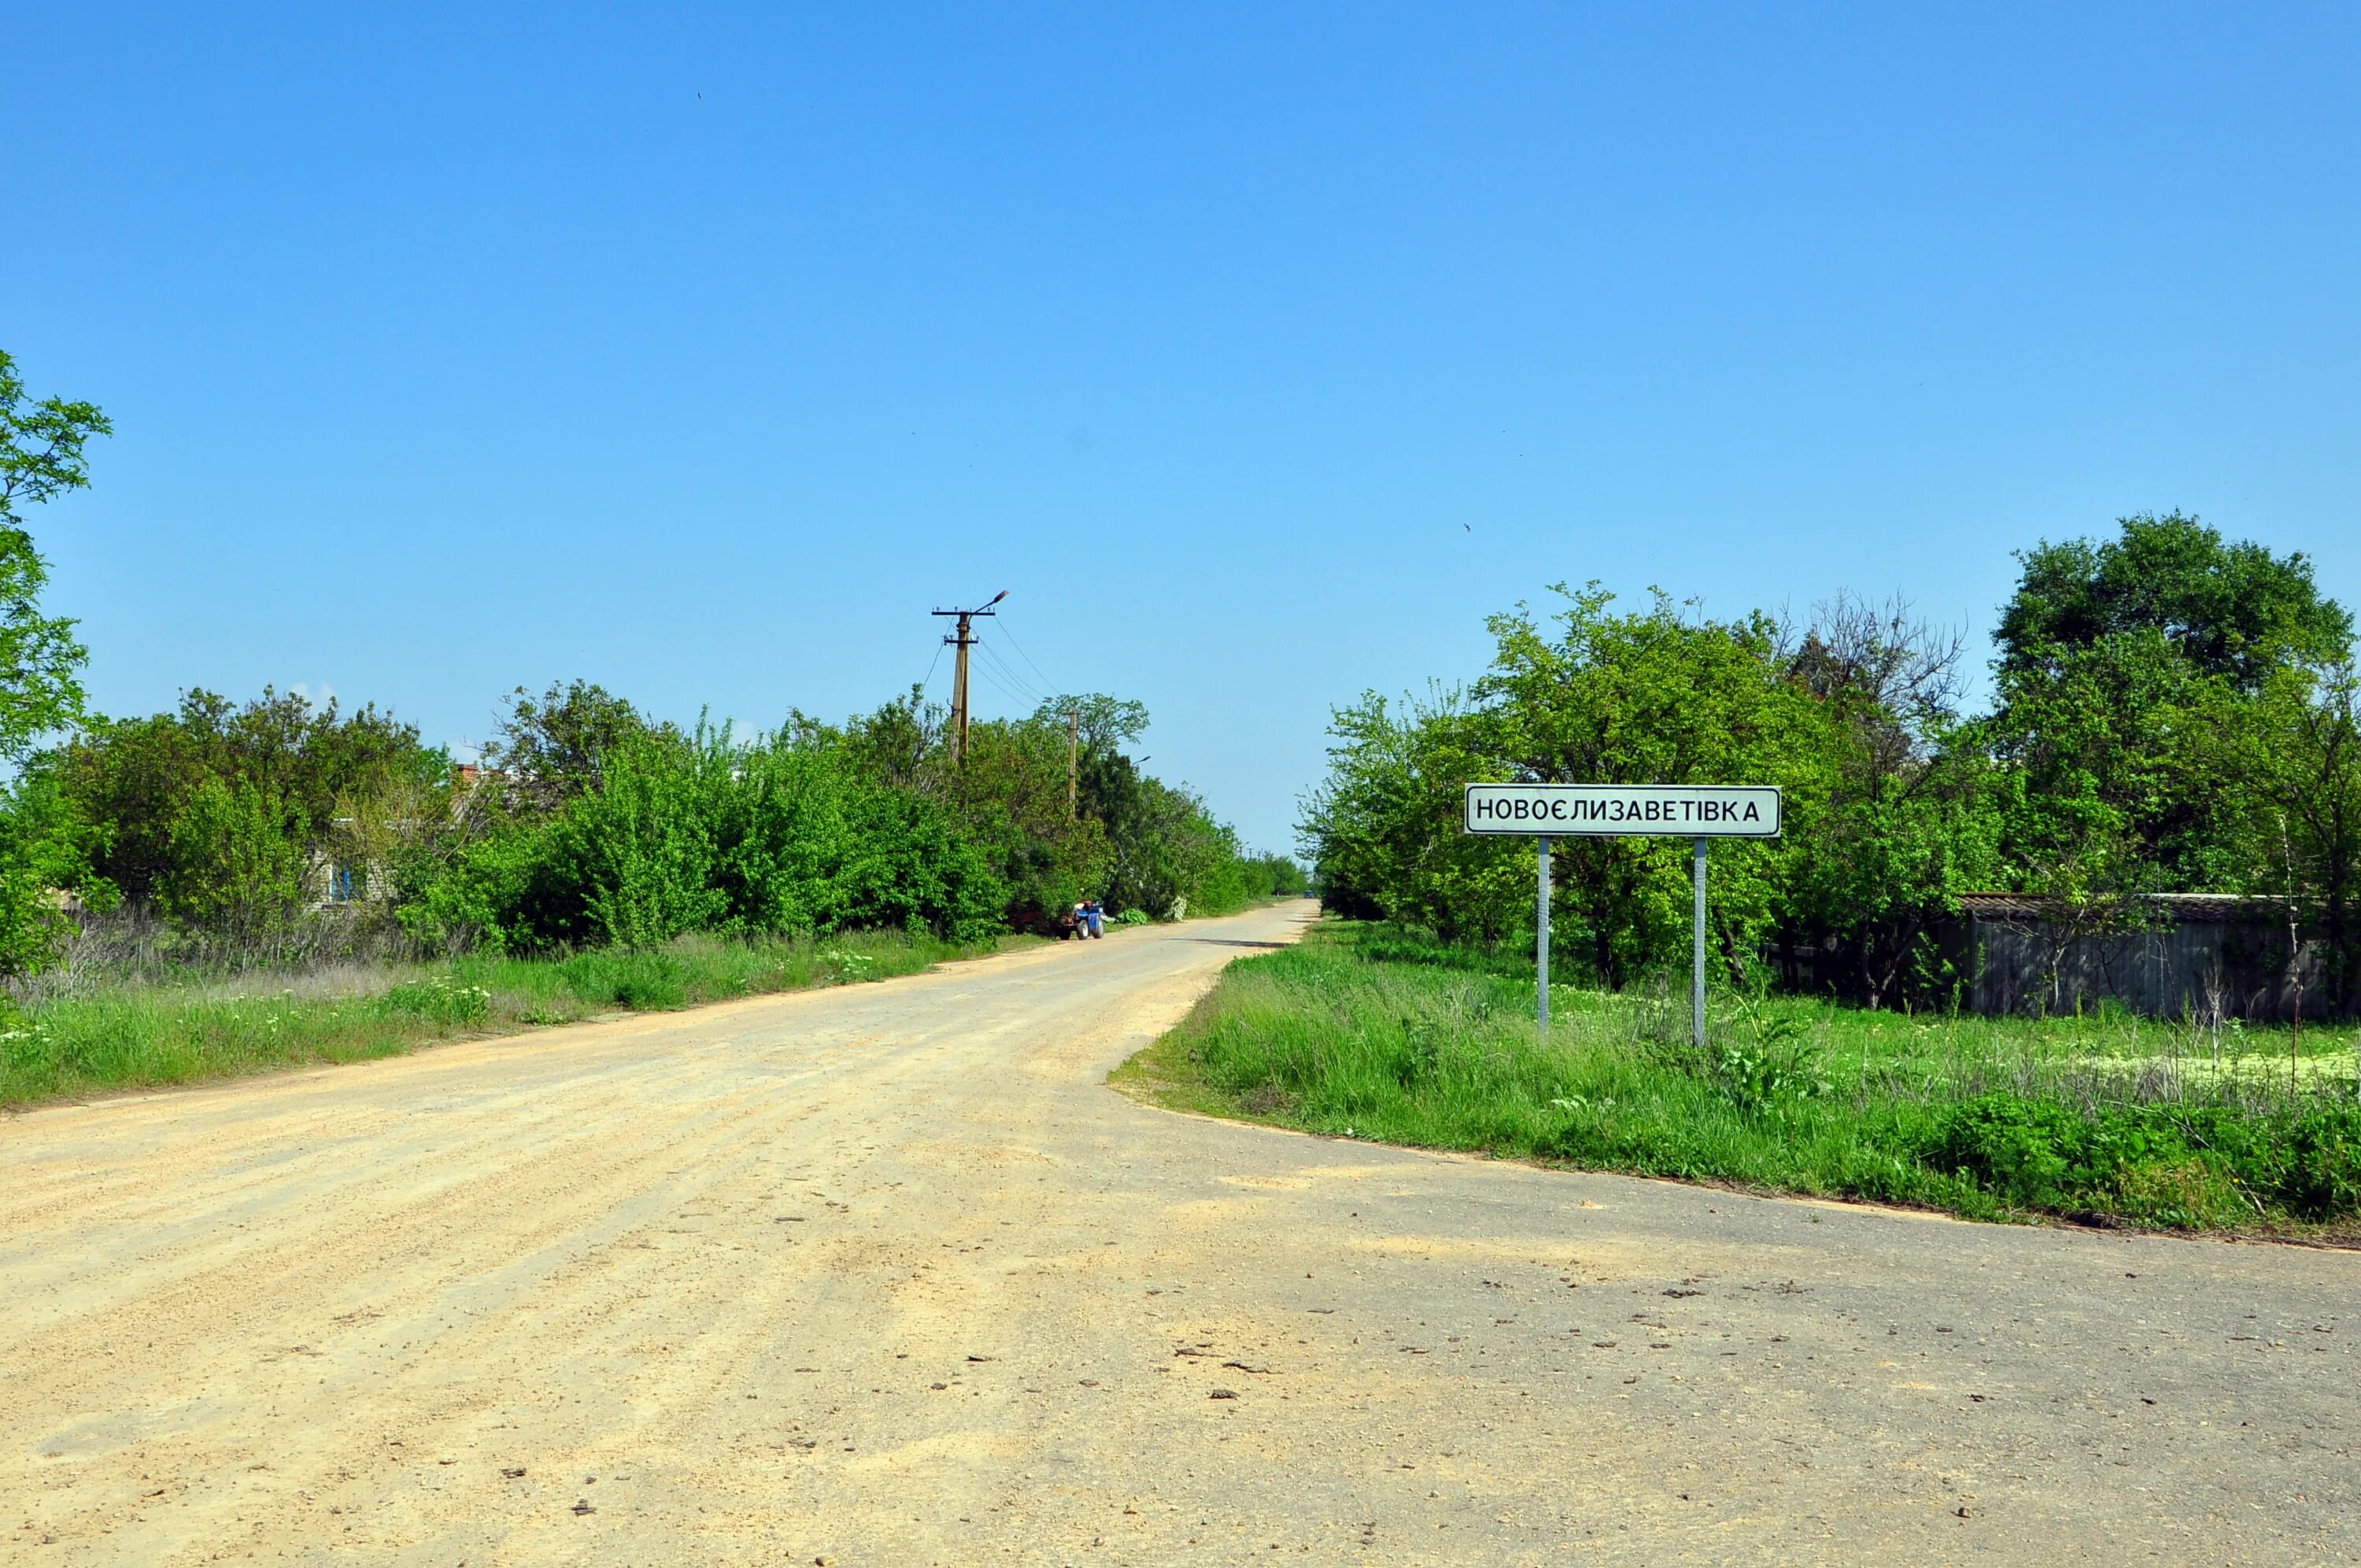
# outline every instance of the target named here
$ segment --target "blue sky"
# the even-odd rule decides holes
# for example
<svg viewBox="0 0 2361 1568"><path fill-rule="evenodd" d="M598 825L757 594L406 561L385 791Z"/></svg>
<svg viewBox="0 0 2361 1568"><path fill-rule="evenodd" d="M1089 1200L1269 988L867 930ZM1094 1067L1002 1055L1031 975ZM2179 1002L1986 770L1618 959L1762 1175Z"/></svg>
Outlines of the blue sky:
<svg viewBox="0 0 2361 1568"><path fill-rule="evenodd" d="M2361 11L2349 6L1196 6L1178 8L21 7L7 24L9 157L0 172L0 336L34 388L102 401L119 433L94 453L95 488L32 520L56 566L53 603L83 620L99 707L152 712L194 684L246 696L269 683L386 703L439 741L481 739L508 688L582 674L675 718L871 707L934 666L938 606L1011 591L995 639L1012 684L1112 690L1150 705L1152 770L1195 784L1257 844L1284 848L1333 703L1481 670L1485 617L1565 578L1700 597L1708 614L1895 591L1982 637L2012 581L2011 550L2173 506L2315 561L2330 592L2361 601ZM1017 710L994 676L977 680L979 713Z"/></svg>

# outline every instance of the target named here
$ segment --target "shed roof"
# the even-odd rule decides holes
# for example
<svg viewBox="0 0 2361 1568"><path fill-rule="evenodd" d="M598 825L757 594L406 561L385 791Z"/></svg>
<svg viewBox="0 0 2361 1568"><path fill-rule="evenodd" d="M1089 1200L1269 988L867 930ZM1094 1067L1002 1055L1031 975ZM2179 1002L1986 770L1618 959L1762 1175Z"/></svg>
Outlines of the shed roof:
<svg viewBox="0 0 2361 1568"><path fill-rule="evenodd" d="M2237 924L2260 921L2284 921L2287 902L2279 896L2213 893L2147 894L2138 901L2157 914L2180 924ZM1959 894L1960 911L1971 918L1992 920L2038 920L2057 912L2056 901L2017 893L1982 892Z"/></svg>

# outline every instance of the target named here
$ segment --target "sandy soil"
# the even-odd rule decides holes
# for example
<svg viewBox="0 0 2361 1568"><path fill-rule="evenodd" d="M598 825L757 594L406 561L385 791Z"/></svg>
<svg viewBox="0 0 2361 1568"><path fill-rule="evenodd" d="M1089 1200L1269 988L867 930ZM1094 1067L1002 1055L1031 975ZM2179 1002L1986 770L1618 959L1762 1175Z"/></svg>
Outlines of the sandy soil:
<svg viewBox="0 0 2361 1568"><path fill-rule="evenodd" d="M0 1123L0 1562L44 1564L339 1560L407 1564L1795 1562L2333 1562L2361 1557L2355 1444L2356 1257L2346 1254L1960 1223L1322 1141L1144 1110L1104 1087L1105 1071L1180 1016L1229 958L1293 935L1301 912L1280 909L1012 955L909 980L453 1047L408 1058L41 1112Z"/></svg>

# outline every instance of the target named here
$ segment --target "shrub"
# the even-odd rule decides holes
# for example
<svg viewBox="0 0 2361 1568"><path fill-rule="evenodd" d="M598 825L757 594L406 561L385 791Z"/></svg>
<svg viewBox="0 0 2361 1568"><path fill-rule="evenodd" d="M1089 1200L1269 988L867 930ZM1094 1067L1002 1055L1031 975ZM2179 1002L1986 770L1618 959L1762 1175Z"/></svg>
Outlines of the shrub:
<svg viewBox="0 0 2361 1568"><path fill-rule="evenodd" d="M2361 1212L2361 1106L2346 1105L2317 1108L2296 1122L2286 1143L2286 1166L2279 1194L2290 1212L2309 1220Z"/></svg>
<svg viewBox="0 0 2361 1568"><path fill-rule="evenodd" d="M1006 891L983 850L939 804L912 790L881 785L858 776L846 751L779 737L750 748L731 745L725 731L702 730L694 738L650 734L605 756L599 786L576 793L549 818L511 820L415 874L401 922L415 938L440 945L527 952L566 946L652 947L687 932L822 934L860 927L922 930L956 943L983 941L1000 929Z"/></svg>
<svg viewBox="0 0 2361 1568"><path fill-rule="evenodd" d="M2058 1211L2096 1210L2164 1224L2213 1224L2246 1212L2279 1211L2301 1219L2321 1220L2361 1212L2361 1106L2312 1104L2270 1114L2222 1105L2117 1104L2087 1111L2061 1102L1989 1093L1950 1107L1941 1113L1924 1158L2023 1207Z"/></svg>
<svg viewBox="0 0 2361 1568"><path fill-rule="evenodd" d="M578 907L571 920L578 938L638 948L651 947L683 933L711 928L727 910L727 896L717 884L712 802L706 796L718 782L702 776L707 758L683 744L651 739L606 758L603 786L573 800L552 843L554 866L570 878Z"/></svg>
<svg viewBox="0 0 2361 1568"><path fill-rule="evenodd" d="M269 934L290 924L302 905L307 821L301 808L251 780L205 779L196 789L170 833L175 870L159 883L159 903L168 916L181 926L247 938Z"/></svg>

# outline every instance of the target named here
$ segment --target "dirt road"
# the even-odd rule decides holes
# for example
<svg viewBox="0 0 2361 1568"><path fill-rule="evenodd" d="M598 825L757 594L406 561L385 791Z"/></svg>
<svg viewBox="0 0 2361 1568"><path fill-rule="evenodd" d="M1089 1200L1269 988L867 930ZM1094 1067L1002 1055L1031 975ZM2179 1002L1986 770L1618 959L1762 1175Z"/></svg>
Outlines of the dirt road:
<svg viewBox="0 0 2361 1568"><path fill-rule="evenodd" d="M2360 1260L2349 1255L1963 1224L1380 1149L1159 1113L1104 1088L1105 1070L1178 1018L1227 959L1292 934L1301 914L1280 909L1014 955L910 980L458 1046L408 1058L34 1113L0 1123L0 1553L14 1563L719 1563L1846 1562L2334 1562L2361 1555L2355 1445Z"/></svg>

